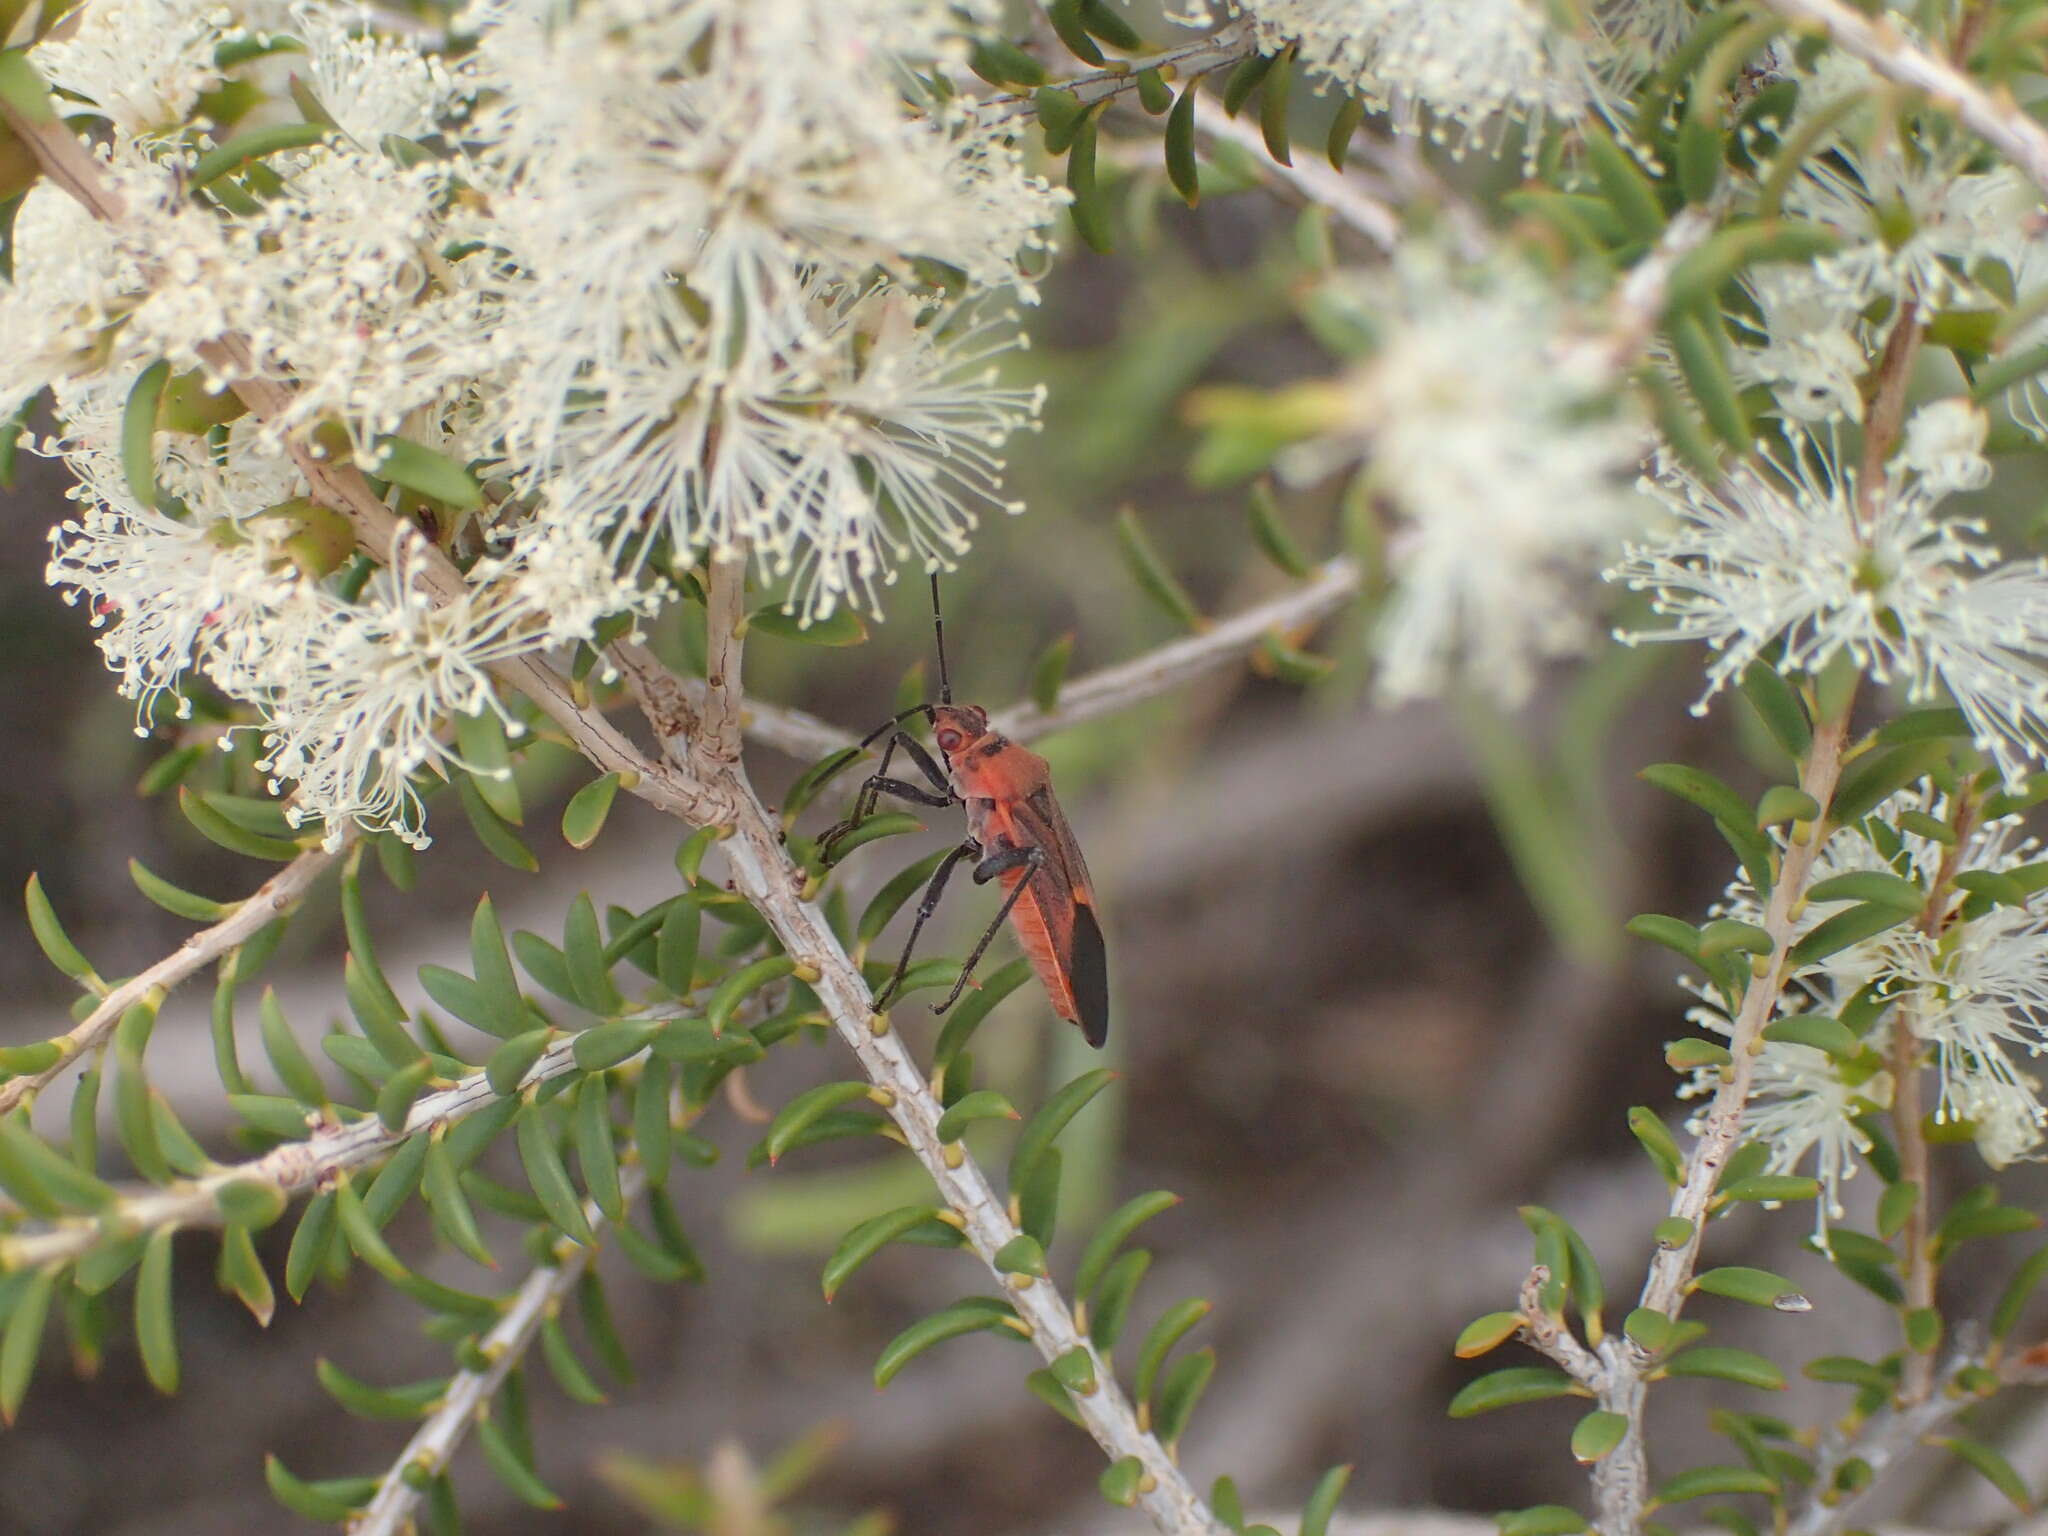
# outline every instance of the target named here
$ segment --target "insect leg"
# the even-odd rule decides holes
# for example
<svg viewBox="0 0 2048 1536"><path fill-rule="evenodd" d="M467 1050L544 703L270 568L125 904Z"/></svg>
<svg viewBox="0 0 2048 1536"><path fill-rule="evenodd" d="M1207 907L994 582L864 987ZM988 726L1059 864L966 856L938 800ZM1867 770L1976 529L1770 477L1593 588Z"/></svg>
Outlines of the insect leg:
<svg viewBox="0 0 2048 1536"><path fill-rule="evenodd" d="M922 929L938 906L949 878L960 861L981 852L979 844L970 839L951 851L941 863L928 883L916 913L915 919L893 974L886 985L874 997L875 1010L881 1010L903 980Z"/></svg>
<svg viewBox="0 0 2048 1536"><path fill-rule="evenodd" d="M1035 847L1004 849L991 854L975 867L973 874L976 883L984 883L1014 869L1025 869L1026 873L1009 891L1004 902L963 966L961 973L948 997L933 1009L934 1013L943 1013L957 1001L970 982L975 968L1032 879L1045 862L1044 850Z"/></svg>
<svg viewBox="0 0 2048 1536"><path fill-rule="evenodd" d="M947 783L929 756L913 738L899 732L890 739L876 772L862 783L849 816L829 829L820 840L820 854L826 864L832 863L834 846L875 812L879 795L884 792L918 803L938 807L950 806L955 800ZM907 748L919 767L938 789L946 792L941 796L889 775L889 765L899 745Z"/></svg>

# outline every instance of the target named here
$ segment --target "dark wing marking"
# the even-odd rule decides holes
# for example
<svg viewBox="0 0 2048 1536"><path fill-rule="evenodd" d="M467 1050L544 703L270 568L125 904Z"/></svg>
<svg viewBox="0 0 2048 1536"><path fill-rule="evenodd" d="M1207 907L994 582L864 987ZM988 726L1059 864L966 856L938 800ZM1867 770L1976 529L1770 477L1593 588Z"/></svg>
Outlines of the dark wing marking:
<svg viewBox="0 0 2048 1536"><path fill-rule="evenodd" d="M1033 881L1044 914L1086 1038L1091 1045L1100 1047L1106 1039L1109 1019L1108 982L1104 939L1093 905L1090 876L1077 843L1049 788L1041 788L1010 807L1020 842L1035 842L1046 853L1046 864Z"/></svg>
<svg viewBox="0 0 2048 1536"><path fill-rule="evenodd" d="M1109 1002L1105 944L1092 905L1078 901L1073 908L1074 917L1069 980L1084 1037L1090 1046L1100 1048L1105 1044L1109 1025Z"/></svg>

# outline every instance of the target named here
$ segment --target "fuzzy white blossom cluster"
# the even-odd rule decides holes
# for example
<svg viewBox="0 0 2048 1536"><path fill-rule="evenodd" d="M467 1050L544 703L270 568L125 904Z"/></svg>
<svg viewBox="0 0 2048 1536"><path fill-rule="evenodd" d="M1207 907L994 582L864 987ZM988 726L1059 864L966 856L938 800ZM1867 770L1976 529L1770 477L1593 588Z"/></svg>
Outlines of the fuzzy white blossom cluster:
<svg viewBox="0 0 2048 1536"><path fill-rule="evenodd" d="M1770 1148L1770 1173L1811 1173L1823 1184L1819 1228L1843 1216L1842 1184L1853 1176L1872 1144L1860 1118L1890 1105L1893 1087L1889 1064L1892 1032L1903 1024L1930 1057L1939 1082L1935 1121L1967 1126L1980 1153L1993 1168L2037 1154L2048 1134L2048 1111L2029 1063L2048 1052L2048 914L2039 900L1990 906L1953 884L1956 876L1975 872L2011 876L2040 860L2040 845L2021 835L2016 816L1976 824L1950 845L1911 827L1948 821L1953 805L1943 793L1924 783L1895 795L1859 824L1838 829L1818 852L1812 872L1816 884L1841 875L1882 872L1931 889L1946 867L1946 897L1925 922L1909 920L1794 972L1779 1017L1859 1015L1870 1019L1861 1050L1846 1056L1783 1040L1762 1042L1743 1119L1743 1133ZM1756 925L1764 906L1747 881L1736 881L1714 915ZM1844 909L1839 901L1812 903L1792 921L1795 941ZM1718 1005L1693 1009L1690 1021L1714 1033L1729 1034L1730 1022ZM1695 1071L1680 1097L1711 1095L1717 1079L1712 1068Z"/></svg>
<svg viewBox="0 0 2048 1536"><path fill-rule="evenodd" d="M91 611L107 660L146 721L185 715L190 684L217 689L265 739L264 764L296 820L383 826L424 842L418 776L453 766L451 716L509 712L494 692L492 668L592 636L607 618L651 614L670 593L666 577L710 549L748 551L809 618L872 597L900 561L947 564L1000 497L1003 440L1036 419L1038 395L1007 377L1016 335L1004 305L1032 297L1020 270L1064 196L1027 170L1012 136L944 88L981 7L906 0L484 0L459 21L460 56L381 33L370 12L331 0L93 0L30 58L105 129L94 155L118 215L100 219L51 180L34 186L15 218L0 302L0 418L49 391L62 428L37 445L75 470L77 514L54 533L49 578ZM430 516L363 560L340 516L312 504L291 453L343 454L380 476L398 442L500 481L481 509ZM160 361L172 371L152 443L155 485L138 490L122 417L135 382ZM261 419L243 413L233 389L256 380L283 387ZM246 160L213 153L254 126L270 137Z"/></svg>
<svg viewBox="0 0 2048 1536"><path fill-rule="evenodd" d="M1570 344L1574 317L1551 284L1517 262L1464 271L1427 245L1405 248L1385 279L1365 279L1340 296L1362 325L1378 333L1371 353L1323 396L1324 431L1281 463L1296 478L1312 478L1363 457L1370 492L1394 514L1386 545L1394 586L1372 634L1380 695L1392 701L1440 693L1455 682L1516 704L1526 697L1541 659L1584 652L1597 636L1584 599L1592 575L1641 526L1650 507L1633 486L1648 429L1594 360Z"/></svg>
<svg viewBox="0 0 2048 1536"><path fill-rule="evenodd" d="M1913 704L1951 698L1969 720L1975 742L2015 784L2048 754L2048 561L2002 559L1979 522L1943 512L1949 496L1988 484L1992 469L1982 453L1988 418L1968 401L1950 398L1924 405L1911 418L1879 485L1863 488L1858 467L1844 462L1837 431L1788 425L1785 450L1763 450L1709 483L1666 456L1645 483L1671 514L1661 531L1631 546L1607 578L1650 594L1657 622L1623 634L1626 641L1702 640L1714 651L1701 705L1769 650L1785 668L1815 672L1844 653L1872 680L1899 685Z"/></svg>
<svg viewBox="0 0 2048 1536"><path fill-rule="evenodd" d="M1683 39L1695 20L1685 0L1614 0L1570 9L1534 0L1471 0L1455 5L1436 0L1236 0L1236 7L1253 20L1263 52L1295 49L1302 63L1321 78L1356 96L1403 131L1423 131L1461 153L1475 144L1495 149L1510 124L1528 127L1525 151L1533 160L1546 124L1574 124L1590 115L1618 120L1628 88ZM1211 9L1199 4L1185 20L1207 21Z"/></svg>

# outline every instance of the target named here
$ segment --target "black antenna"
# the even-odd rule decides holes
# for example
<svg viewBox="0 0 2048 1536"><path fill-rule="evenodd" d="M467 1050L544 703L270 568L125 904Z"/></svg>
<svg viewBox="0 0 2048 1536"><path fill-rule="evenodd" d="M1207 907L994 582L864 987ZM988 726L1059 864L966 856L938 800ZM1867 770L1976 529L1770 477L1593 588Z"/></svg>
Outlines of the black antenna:
<svg viewBox="0 0 2048 1536"><path fill-rule="evenodd" d="M952 703L950 684L944 647L943 620L939 602L938 571L930 572L930 580L938 661L941 684L941 702L948 705Z"/></svg>

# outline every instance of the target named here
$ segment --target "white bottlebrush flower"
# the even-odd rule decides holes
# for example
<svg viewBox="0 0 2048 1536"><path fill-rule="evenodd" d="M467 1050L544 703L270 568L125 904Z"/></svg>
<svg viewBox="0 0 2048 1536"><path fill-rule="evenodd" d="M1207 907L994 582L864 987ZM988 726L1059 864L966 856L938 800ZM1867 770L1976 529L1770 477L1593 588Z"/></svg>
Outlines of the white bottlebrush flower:
<svg viewBox="0 0 2048 1536"><path fill-rule="evenodd" d="M1530 153L1545 121L1574 122L1602 103L1601 72L1616 61L1611 44L1590 22L1582 35L1556 25L1557 9L1534 0L1475 0L1448 5L1439 0L1242 0L1242 9L1256 22L1261 48L1271 53L1294 45L1304 66L1330 78L1409 130L1426 123L1431 134L1461 151L1476 139L1494 143L1511 121L1531 124Z"/></svg>
<svg viewBox="0 0 2048 1536"><path fill-rule="evenodd" d="M354 605L335 602L301 626L279 626L264 699L265 768L277 793L289 782L293 822L323 819L335 839L344 820L389 829L415 846L426 846L422 807L412 776L462 764L445 735L450 716L496 711L516 736L523 728L499 702L488 674L492 665L538 649L546 641L544 624L508 591L495 585L479 586L446 603L436 601L424 582L428 548L417 534L401 530L390 558Z"/></svg>
<svg viewBox="0 0 2048 1536"><path fill-rule="evenodd" d="M1374 485L1400 520L1388 539L1394 588L1374 630L1381 695L1392 700L1440 692L1456 678L1511 703L1525 697L1541 659L1583 650L1591 640L1592 575L1650 510L1631 484L1646 440L1644 430L1598 372L1573 359L1565 345L1568 317L1550 286L1519 267L1459 275L1433 253L1415 247L1397 260L1392 280L1355 296L1365 323L1381 331L1376 352L1329 392L1329 430L1281 462L1295 477L1317 476L1362 455Z"/></svg>
<svg viewBox="0 0 2048 1536"><path fill-rule="evenodd" d="M1897 682L1913 703L1933 702L1945 691L1969 719L1976 742L2015 783L2048 751L2048 562L2000 562L1978 523L1938 515L1941 499L1960 486L1982 484L1981 414L1939 403L1908 427L1906 449L1894 459L1866 514L1860 506L1856 470L1841 464L1832 437L1793 432L1791 451L1736 465L1714 486L1667 459L1647 484L1673 514L1663 532L1631 547L1607 579L1650 593L1660 622L1623 636L1624 640L1703 640L1715 651L1700 708L1775 642L1788 668L1813 672L1843 652L1879 683Z"/></svg>
<svg viewBox="0 0 2048 1536"><path fill-rule="evenodd" d="M2048 1049L2048 917L2021 907L1999 906L1933 939L1913 929L1895 930L1885 947L1888 972L1902 992L1900 1003L1917 1037L1931 1047L1941 1087L1936 1120L1974 1122L1978 1147L1994 1168L2018 1159L2041 1143L2048 1116L2039 1100L2039 1082L2016 1063L2015 1056L2038 1056Z"/></svg>
<svg viewBox="0 0 2048 1536"><path fill-rule="evenodd" d="M1978 260L2008 254L2036 201L2029 184L2010 166L1982 173L1961 173L1953 157L1918 145L1908 151L1889 139L1873 151L1839 144L1833 155L1809 160L1786 196L1790 210L1840 233L1845 243L1839 251L1816 259L1812 269L1840 292L1844 302L1859 309L1877 299L1914 300L1929 308L1984 305L1990 301L1968 272Z"/></svg>
<svg viewBox="0 0 2048 1536"><path fill-rule="evenodd" d="M1753 1060L1750 1091L1741 1120L1741 1137L1763 1143L1769 1154L1763 1173L1813 1176L1822 1186L1815 1213L1815 1241L1825 1247L1828 1224L1846 1215L1841 1186L1854 1177L1873 1141L1857 1120L1890 1104L1892 1084L1888 1073L1878 1072L1851 1084L1840 1061L1813 1047L1766 1040ZM1678 1091L1681 1099L1710 1096L1718 1082L1715 1069L1701 1069ZM1689 1016L1699 1026L1724 1035L1730 1033L1726 1018L1702 1009ZM1695 1135L1704 1129L1703 1118L1695 1116L1687 1125Z"/></svg>
<svg viewBox="0 0 2048 1536"><path fill-rule="evenodd" d="M2017 306L2031 316L2015 328L2004 344L2004 357L2022 357L2048 344L2048 232L2039 219L2031 219L2022 227L2028 237L2008 259ZM2015 421L2037 440L2048 442L2048 374L2037 370L2014 382L2006 391L2003 398Z"/></svg>
<svg viewBox="0 0 2048 1536"><path fill-rule="evenodd" d="M91 0L70 12L61 26L31 49L30 59L48 85L80 98L79 110L102 118L123 135L138 137L175 128L184 122L203 94L221 84L223 72L216 61L216 49L241 31L234 9L218 0Z"/></svg>
<svg viewBox="0 0 2048 1536"><path fill-rule="evenodd" d="M291 34L303 44L304 52L286 56L324 110L341 131L365 149L375 150L389 134L420 141L438 132L465 108L470 87L441 59L425 51L416 39L396 38L370 30L363 6L301 0L291 8Z"/></svg>
<svg viewBox="0 0 2048 1536"><path fill-rule="evenodd" d="M1753 269L1742 276L1742 286L1757 310L1754 318L1739 311L1730 318L1757 343L1731 350L1731 371L1739 385L1766 385L1783 416L1799 421L1819 422L1838 417L1860 422L1863 411L1861 380L1872 363L1855 304L1808 266L1776 265Z"/></svg>
<svg viewBox="0 0 2048 1536"><path fill-rule="evenodd" d="M677 553L750 547L771 577L792 579L791 604L809 617L825 617L841 602L873 603L873 588L899 560L950 564L982 511L1018 509L999 498L1000 446L1010 433L1035 421L1040 395L1003 383L996 357L1015 342L1007 322L917 325L919 306L907 296L882 288L855 295L814 294L807 310L810 344L773 356L748 349L731 368L713 368L703 336L678 338L670 355L631 355L585 375L586 402L562 425L550 501L611 530L615 554L636 560L660 534Z"/></svg>

